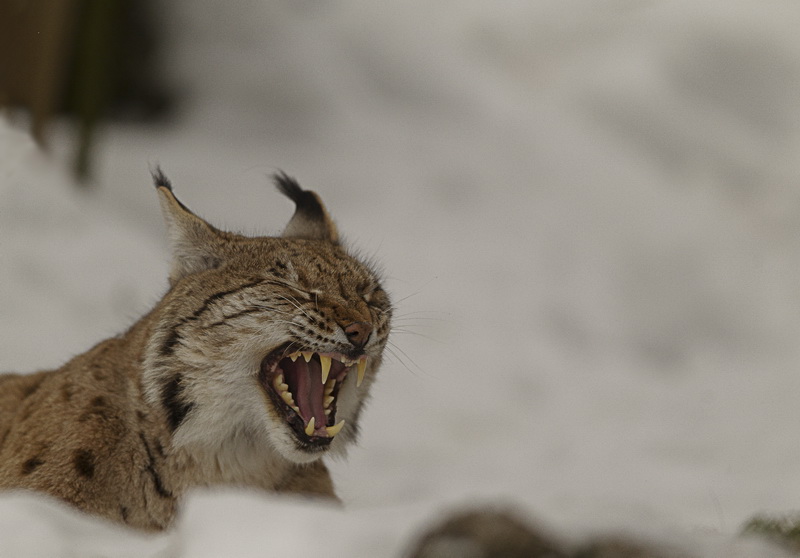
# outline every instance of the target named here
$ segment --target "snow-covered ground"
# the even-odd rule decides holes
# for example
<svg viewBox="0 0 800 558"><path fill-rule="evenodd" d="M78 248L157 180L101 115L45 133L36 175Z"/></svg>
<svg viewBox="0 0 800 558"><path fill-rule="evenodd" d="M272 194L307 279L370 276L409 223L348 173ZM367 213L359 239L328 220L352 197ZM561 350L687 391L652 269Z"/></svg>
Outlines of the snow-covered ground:
<svg viewBox="0 0 800 558"><path fill-rule="evenodd" d="M396 557L418 531L454 507L479 502L509 502L568 539L624 529L704 544L708 555L734 556L730 539L754 513L800 508L800 33L800 5L792 0L697 2L443 0L296 2L186 0L170 4L167 33L175 49L166 66L173 86L191 95L176 122L159 128L114 125L103 132L93 192L75 190L65 166L68 132L55 129L51 154L41 154L14 125L0 122L0 370L23 371L52 367L128 326L157 300L166 287L167 252L148 166L161 163L185 203L215 224L244 232L276 233L290 217L292 206L267 186L266 176L280 167L320 193L351 244L382 262L398 311L391 352L363 421L363 438L347 460L330 464L346 511L248 492L199 493L190 498L175 532L149 539L108 527L31 496L0 496L0 556L257 556ZM775 556L774 552L739 547L740 556Z"/></svg>

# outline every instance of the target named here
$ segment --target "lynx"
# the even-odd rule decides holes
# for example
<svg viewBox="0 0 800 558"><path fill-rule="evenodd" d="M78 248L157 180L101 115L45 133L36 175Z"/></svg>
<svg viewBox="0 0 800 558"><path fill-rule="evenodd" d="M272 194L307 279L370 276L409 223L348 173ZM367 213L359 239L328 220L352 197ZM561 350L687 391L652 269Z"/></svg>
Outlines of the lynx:
<svg viewBox="0 0 800 558"><path fill-rule="evenodd" d="M31 489L49 494L88 512L143 530L158 531L171 526L182 497L191 487L225 485L336 498L330 476L321 458L329 454L342 454L357 438L359 417L381 363L393 309L374 269L347 252L320 198L281 172L274 177L278 189L295 203L295 211L280 237L247 237L217 229L193 213L176 198L170 182L158 168L153 177L170 238L172 257L168 291L154 308L123 334L101 342L56 370L0 376L0 489Z"/></svg>

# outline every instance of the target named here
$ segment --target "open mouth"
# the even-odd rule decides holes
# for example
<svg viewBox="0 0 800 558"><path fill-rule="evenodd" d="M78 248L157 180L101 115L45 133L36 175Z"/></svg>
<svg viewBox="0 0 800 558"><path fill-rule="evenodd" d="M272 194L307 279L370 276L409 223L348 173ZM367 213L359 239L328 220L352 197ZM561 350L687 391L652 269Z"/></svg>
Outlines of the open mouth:
<svg viewBox="0 0 800 558"><path fill-rule="evenodd" d="M361 385L366 369L366 356L353 359L339 353L318 353L311 351L298 351L287 354L287 347L281 347L271 353L262 361L260 379L263 387L299 441L305 445L319 448L329 445L332 440L345 426L344 419L336 423L337 398L342 383L351 371L357 374L357 385Z"/></svg>

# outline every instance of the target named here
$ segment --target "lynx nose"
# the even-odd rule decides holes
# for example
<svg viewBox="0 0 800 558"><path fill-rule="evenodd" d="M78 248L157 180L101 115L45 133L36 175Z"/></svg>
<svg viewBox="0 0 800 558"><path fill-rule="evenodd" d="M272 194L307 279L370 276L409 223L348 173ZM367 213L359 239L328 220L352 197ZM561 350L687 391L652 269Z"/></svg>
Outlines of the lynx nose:
<svg viewBox="0 0 800 558"><path fill-rule="evenodd" d="M363 348L366 344L373 330L373 324L366 322L353 322L348 325L343 327L343 329L349 341L357 348Z"/></svg>

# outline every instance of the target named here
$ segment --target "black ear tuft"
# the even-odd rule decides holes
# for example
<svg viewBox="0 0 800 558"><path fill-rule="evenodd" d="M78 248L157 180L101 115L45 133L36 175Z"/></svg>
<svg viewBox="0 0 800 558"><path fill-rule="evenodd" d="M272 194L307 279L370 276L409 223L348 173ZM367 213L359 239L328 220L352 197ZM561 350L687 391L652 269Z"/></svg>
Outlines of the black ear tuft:
<svg viewBox="0 0 800 558"><path fill-rule="evenodd" d="M157 188L163 187L167 188L171 193L173 190L172 183L166 176L160 167L161 166L156 166L154 170L151 170L151 174L153 179L154 185Z"/></svg>
<svg viewBox="0 0 800 558"><path fill-rule="evenodd" d="M273 175L273 179L279 191L292 200L295 204L308 218L315 219L325 219L325 211L313 192L302 189L296 179L286 174L281 170Z"/></svg>
<svg viewBox="0 0 800 558"><path fill-rule="evenodd" d="M338 243L338 233L333 223L319 197L315 192L303 189L296 180L283 172L279 171L273 175L273 179L279 191L291 199L296 205L295 213L284 231L283 236L287 237L326 240L334 243Z"/></svg>
<svg viewBox="0 0 800 558"><path fill-rule="evenodd" d="M294 200L296 200L298 196L302 194L303 191L296 179L279 170L279 171L272 175L273 180L280 192Z"/></svg>

